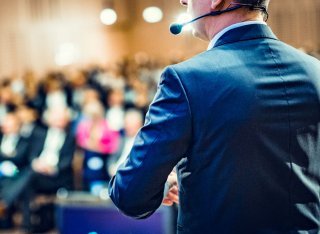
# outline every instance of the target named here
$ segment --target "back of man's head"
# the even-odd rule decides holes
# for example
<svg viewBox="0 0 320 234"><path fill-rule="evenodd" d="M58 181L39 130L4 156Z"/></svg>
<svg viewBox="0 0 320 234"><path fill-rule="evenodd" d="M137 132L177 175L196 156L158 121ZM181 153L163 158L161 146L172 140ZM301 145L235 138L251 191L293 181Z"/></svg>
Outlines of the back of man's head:
<svg viewBox="0 0 320 234"><path fill-rule="evenodd" d="M262 7L268 8L268 7L270 0L236 0L233 2L237 3L246 4Z"/></svg>

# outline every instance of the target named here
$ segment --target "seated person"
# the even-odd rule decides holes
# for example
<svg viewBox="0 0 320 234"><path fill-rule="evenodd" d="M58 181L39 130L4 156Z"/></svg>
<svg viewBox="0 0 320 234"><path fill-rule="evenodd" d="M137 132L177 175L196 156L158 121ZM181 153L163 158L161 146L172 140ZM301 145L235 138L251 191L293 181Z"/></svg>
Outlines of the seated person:
<svg viewBox="0 0 320 234"><path fill-rule="evenodd" d="M26 138L33 138L42 133L44 129L42 124L40 123L39 116L38 112L35 106L30 102L31 103L26 103L18 106L16 110L17 115L19 118L22 124L20 131L20 135L21 135Z"/></svg>
<svg viewBox="0 0 320 234"><path fill-rule="evenodd" d="M130 109L125 113L124 122L124 132L120 139L120 141L118 149L115 153L111 155L109 162L108 169L110 176L114 176L116 172L119 165L125 161L133 145L134 140L136 135L139 130L143 125L143 116L141 111L137 109Z"/></svg>
<svg viewBox="0 0 320 234"><path fill-rule="evenodd" d="M85 105L83 109L84 117L80 122L77 128L76 134L77 144L82 148L84 153L83 172L83 185L85 190L93 192L94 188L99 188L108 182L110 178L106 170L107 166L106 165L108 156L116 150L118 145L118 132L111 129L104 117L105 113L103 105L99 102L95 101L91 101Z"/></svg>
<svg viewBox="0 0 320 234"><path fill-rule="evenodd" d="M16 197L21 196L23 204L23 226L26 230L30 230L31 226L30 221L30 203L35 195L38 193L53 194L60 188L72 189L73 185L73 178L72 161L75 149L75 141L74 137L70 132L68 127L70 120L70 114L69 110L63 107L55 107L52 109L48 109L44 114L44 119L47 124L47 129L41 134L34 138L30 148L30 166L20 177L8 190L12 190L13 186L17 192L18 190Z"/></svg>
<svg viewBox="0 0 320 234"><path fill-rule="evenodd" d="M21 124L15 112L10 112L4 116L3 122L1 126L0 139L0 196L1 200L0 205L0 216L2 216L0 220L0 228L10 228L12 225L12 219L13 207L7 205L9 204L11 205L12 198L12 194L5 188L11 185L16 178L20 171L22 171L28 164L28 151L29 141L25 138L19 135Z"/></svg>

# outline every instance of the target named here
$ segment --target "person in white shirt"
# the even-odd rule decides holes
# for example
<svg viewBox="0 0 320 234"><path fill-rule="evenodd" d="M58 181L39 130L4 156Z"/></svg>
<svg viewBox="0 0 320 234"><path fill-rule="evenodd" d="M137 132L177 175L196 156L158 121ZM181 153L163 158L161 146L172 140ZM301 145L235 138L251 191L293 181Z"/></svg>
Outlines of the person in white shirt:
<svg viewBox="0 0 320 234"><path fill-rule="evenodd" d="M23 204L23 228L30 232L32 226L30 222L30 203L36 194L55 194L59 188L72 189L73 187L73 173L72 164L75 148L75 137L71 132L69 126L70 119L71 117L69 109L62 107L55 107L47 110L44 114L44 119L48 128L35 138L33 139L30 147L29 158L30 165L28 169L23 171L19 179L9 188L17 199L21 197Z"/></svg>
<svg viewBox="0 0 320 234"><path fill-rule="evenodd" d="M12 227L12 215L14 211L13 201L15 196L12 192L8 187L13 186L15 180L20 176L20 172L26 168L28 164L29 140L25 138L20 135L21 123L15 112L8 112L4 117L3 122L1 126L0 137L0 229L5 228L6 229Z"/></svg>

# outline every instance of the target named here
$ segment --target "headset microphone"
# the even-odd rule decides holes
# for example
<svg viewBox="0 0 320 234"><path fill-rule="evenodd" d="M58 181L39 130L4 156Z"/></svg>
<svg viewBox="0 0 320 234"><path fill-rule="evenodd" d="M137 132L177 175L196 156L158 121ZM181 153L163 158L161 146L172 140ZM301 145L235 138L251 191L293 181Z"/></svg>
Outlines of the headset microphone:
<svg viewBox="0 0 320 234"><path fill-rule="evenodd" d="M236 5L236 6L228 8L224 10L218 11L213 11L209 13L202 15L191 20L187 22L183 23L174 23L170 25L170 32L175 35L180 34L184 26L191 23L204 17L211 16L215 16L228 12L238 9L244 6L240 5Z"/></svg>

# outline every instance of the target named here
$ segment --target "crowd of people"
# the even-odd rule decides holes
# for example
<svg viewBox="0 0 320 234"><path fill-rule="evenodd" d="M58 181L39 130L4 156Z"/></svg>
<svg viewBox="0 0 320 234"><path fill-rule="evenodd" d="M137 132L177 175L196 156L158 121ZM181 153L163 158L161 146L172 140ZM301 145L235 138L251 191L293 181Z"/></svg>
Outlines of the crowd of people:
<svg viewBox="0 0 320 234"><path fill-rule="evenodd" d="M63 72L50 72L43 77L37 77L31 72L26 72L24 76L2 78L0 84L0 228L12 228L12 215L16 209L18 203L23 217L22 226L27 230L31 229L30 212L30 204L33 198L39 193L54 194L61 188L71 190L75 189L74 184L73 158L80 155L82 160L81 175L82 181L80 189L91 192L106 185L111 176L114 175L119 164L124 161L132 146L135 134L142 126L147 109L155 94L161 70L160 66L149 60L141 62L134 60L125 60L115 66L107 68L95 67L84 70L70 70Z"/></svg>

